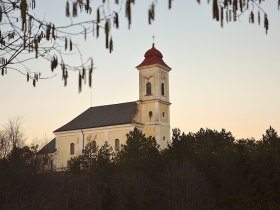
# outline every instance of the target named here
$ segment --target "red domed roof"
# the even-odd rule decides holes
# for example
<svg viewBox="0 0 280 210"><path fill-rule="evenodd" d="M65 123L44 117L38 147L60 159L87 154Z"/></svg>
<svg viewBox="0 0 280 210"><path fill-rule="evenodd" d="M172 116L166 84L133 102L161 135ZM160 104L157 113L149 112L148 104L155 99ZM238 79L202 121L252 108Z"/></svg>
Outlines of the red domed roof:
<svg viewBox="0 0 280 210"><path fill-rule="evenodd" d="M147 51L144 56L145 58L155 56L162 58L163 58L163 56L160 51L155 48L154 45L154 43L152 47L152 48Z"/></svg>
<svg viewBox="0 0 280 210"><path fill-rule="evenodd" d="M162 59L163 57L162 53L154 47L154 43L152 47L152 48L147 51L144 56L145 58L143 62L139 65L138 64L137 68L144 66L152 65L155 64L159 64L164 66L168 68L170 68Z"/></svg>

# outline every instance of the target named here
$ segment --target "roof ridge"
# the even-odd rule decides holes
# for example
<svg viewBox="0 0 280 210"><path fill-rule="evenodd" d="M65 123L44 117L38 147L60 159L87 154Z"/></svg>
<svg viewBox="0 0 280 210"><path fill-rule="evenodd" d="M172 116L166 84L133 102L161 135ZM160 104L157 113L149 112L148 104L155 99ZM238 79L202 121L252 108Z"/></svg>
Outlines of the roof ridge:
<svg viewBox="0 0 280 210"><path fill-rule="evenodd" d="M125 104L131 103L135 103L138 101L129 101L131 102L126 102L111 104L101 105L89 107L89 109L92 108L100 107L111 106Z"/></svg>

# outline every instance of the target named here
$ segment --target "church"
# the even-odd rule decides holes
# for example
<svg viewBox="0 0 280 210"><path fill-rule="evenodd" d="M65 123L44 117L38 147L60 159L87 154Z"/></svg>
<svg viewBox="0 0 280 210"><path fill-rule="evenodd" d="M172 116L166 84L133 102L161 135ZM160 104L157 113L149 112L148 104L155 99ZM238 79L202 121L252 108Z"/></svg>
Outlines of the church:
<svg viewBox="0 0 280 210"><path fill-rule="evenodd" d="M39 153L48 157L43 166L43 171L49 170L60 171L67 167L67 162L72 157L80 155L87 144L91 143L96 146L101 146L107 141L115 151L119 151L122 145L126 143L126 134L135 128L141 130L145 135L154 137L162 149L167 147L167 145L170 140L170 112L169 85L169 72L171 69L163 60L163 56L161 52L155 48L154 43L151 48L144 55L144 60L136 67L139 72L139 100L130 102L91 107L69 122L54 131L55 138L39 151Z"/></svg>

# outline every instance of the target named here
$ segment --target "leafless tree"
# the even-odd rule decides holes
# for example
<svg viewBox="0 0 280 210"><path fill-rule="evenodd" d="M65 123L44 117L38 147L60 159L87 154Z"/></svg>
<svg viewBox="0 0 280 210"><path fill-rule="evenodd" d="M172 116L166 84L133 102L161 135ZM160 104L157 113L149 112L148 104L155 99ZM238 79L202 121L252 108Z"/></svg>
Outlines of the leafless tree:
<svg viewBox="0 0 280 210"><path fill-rule="evenodd" d="M24 134L22 128L22 119L19 117L15 117L17 118L13 118L9 119L8 124L7 122L4 126L4 134L6 143L9 149L16 147L22 146L22 145L24 141Z"/></svg>
<svg viewBox="0 0 280 210"><path fill-rule="evenodd" d="M44 147L48 142L49 144L50 138L47 136L43 136L45 137L36 137L31 140L28 145L31 146L38 146L38 151Z"/></svg>
<svg viewBox="0 0 280 210"><path fill-rule="evenodd" d="M9 146L8 142L9 143L6 138L6 136L4 132L4 131L1 130L0 133L0 158L2 158L6 157L7 154L9 150Z"/></svg>

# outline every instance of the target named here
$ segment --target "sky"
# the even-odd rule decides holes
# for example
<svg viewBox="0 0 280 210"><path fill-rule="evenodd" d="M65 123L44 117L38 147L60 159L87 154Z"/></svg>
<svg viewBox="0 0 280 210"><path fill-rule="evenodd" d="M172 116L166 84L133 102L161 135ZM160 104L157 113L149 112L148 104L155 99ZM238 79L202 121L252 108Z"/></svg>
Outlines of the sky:
<svg viewBox="0 0 280 210"><path fill-rule="evenodd" d="M53 131L65 124L90 107L138 100L138 72L135 67L143 61L145 52L151 48L153 40L151 36L155 35L155 47L163 53L165 63L171 67L170 75L171 127L186 132L195 132L202 128L207 128L219 130L223 128L231 132L237 138L251 138L260 139L270 125L280 133L280 41L280 13L277 9L277 1L270 1L262 6L267 13L270 22L270 26L267 36L263 27L248 23L248 15L244 15L235 23L225 24L223 29L218 22L212 21L212 7L205 2L199 5L195 0L190 1L174 0L172 10L167 9L167 1L159 1L156 7L155 22L149 26L147 22L147 12L150 1L142 1L138 0L132 10L132 24L129 31L123 10L119 30L113 32L114 50L111 55L104 47L104 37L99 38L89 37L85 42L82 37L79 41L79 46L84 58L93 57L95 68L93 75L93 84L92 88L84 86L82 92L78 94L78 78L76 73L70 74L68 86L64 88L60 74L52 79L40 81L35 89L31 83L26 83L26 78L16 72L10 72L0 79L1 98L0 125L5 124L9 118L21 117L26 138L29 142L35 139L50 139L54 137ZM37 2L38 13L46 19L54 20L61 24L70 22L64 17L65 1L43 0ZM29 67L48 72L50 68L49 64L40 60L33 60ZM74 62L79 62L80 56L74 56Z"/></svg>

